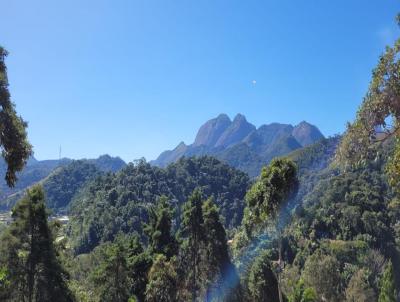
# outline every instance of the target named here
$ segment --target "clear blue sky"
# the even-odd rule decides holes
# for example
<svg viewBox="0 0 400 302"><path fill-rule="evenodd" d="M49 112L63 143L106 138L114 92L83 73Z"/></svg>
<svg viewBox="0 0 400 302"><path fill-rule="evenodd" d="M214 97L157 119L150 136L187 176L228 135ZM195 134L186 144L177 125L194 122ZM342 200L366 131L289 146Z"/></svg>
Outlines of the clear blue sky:
<svg viewBox="0 0 400 302"><path fill-rule="evenodd" d="M352 120L369 84L371 72L386 44L392 42L399 34L394 18L400 10L400 2L393 0L339 0L331 1L309 0L298 1L292 0L203 0L124 0L67 0L29 1L11 0L1 2L0 43L10 51L7 61L11 92L18 111L29 123L29 136L38 159L57 158L60 144L63 156L74 158L93 157L106 153L119 156L128 161L142 157L153 159L163 150L172 148L181 141L192 143L199 125L223 111L232 117L239 111L257 126L271 122L296 123L306 120L318 126L326 136L343 131L346 121Z"/></svg>

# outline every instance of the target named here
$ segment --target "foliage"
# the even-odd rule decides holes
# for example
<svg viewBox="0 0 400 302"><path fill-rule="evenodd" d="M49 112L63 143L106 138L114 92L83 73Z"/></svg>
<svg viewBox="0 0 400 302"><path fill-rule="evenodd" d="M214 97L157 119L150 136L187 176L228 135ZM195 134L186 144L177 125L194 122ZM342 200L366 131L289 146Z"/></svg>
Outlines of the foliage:
<svg viewBox="0 0 400 302"><path fill-rule="evenodd" d="M271 255L266 251L259 255L255 260L250 270L248 280L248 288L250 295L252 301L259 301L272 302L279 301L278 286L278 282L272 268L271 261Z"/></svg>
<svg viewBox="0 0 400 302"><path fill-rule="evenodd" d="M204 237L205 235L203 227L203 223L202 200L201 191L196 189L185 204L184 207L182 225L181 234L184 238L182 250L185 256L185 262L188 266L185 276L186 286L191 295L191 300L194 301L200 295L201 283L200 274L202 253L204 250Z"/></svg>
<svg viewBox="0 0 400 302"><path fill-rule="evenodd" d="M168 261L166 257L160 254L156 256L152 266L149 272L149 281L146 287L146 296L145 300L148 302L171 302L176 301L176 297L177 275L174 265L173 260Z"/></svg>
<svg viewBox="0 0 400 302"><path fill-rule="evenodd" d="M294 197L297 192L298 188L297 169L293 161L285 158L280 159L274 159L268 166L263 168L260 178L250 189L246 195L246 201L247 205L244 220L245 229L250 233L254 225L260 224L264 223L267 219L275 220L279 215L281 209L284 208L289 200Z"/></svg>
<svg viewBox="0 0 400 302"><path fill-rule="evenodd" d="M69 234L77 253L88 252L100 243L112 240L118 232L131 233L138 232L143 238L142 222L148 222L149 216L149 211L161 196L166 196L174 209L173 230L179 228L181 213L181 206L196 187L200 187L205 197L214 196L216 204L220 207L220 213L225 219L225 226L232 227L239 224L242 216L244 204L243 200L249 181L248 177L242 172L236 170L210 157L182 159L164 169L153 167L143 161L129 165L118 173L104 175L94 180L87 185L77 194L72 202L71 209L72 222Z"/></svg>
<svg viewBox="0 0 400 302"><path fill-rule="evenodd" d="M179 255L179 265L178 274L184 280L183 285L185 291L180 299L189 299L193 300L200 299L204 299L208 301L235 301L240 298L239 279L236 270L230 259L228 252L227 240L225 230L220 220L219 211L212 198L210 198L204 202L202 196L201 191L196 189L185 204L181 228L179 234L182 239L181 247Z"/></svg>
<svg viewBox="0 0 400 302"><path fill-rule="evenodd" d="M396 301L396 287L394 281L394 277L393 266L391 262L389 262L385 270L381 280L379 297L378 301L381 302L392 302Z"/></svg>
<svg viewBox="0 0 400 302"><path fill-rule="evenodd" d="M84 184L95 177L100 174L100 173L96 166L84 160L79 160L77 161L73 161L68 165L54 171L43 183L43 187L46 195L47 205L49 208L58 210L66 208L69 204L73 197Z"/></svg>
<svg viewBox="0 0 400 302"><path fill-rule="evenodd" d="M7 288L0 293L4 301L72 301L73 298L68 288L66 283L68 275L63 268L58 258L57 250L54 245L54 236L48 224L43 191L40 186L35 186L27 192L27 196L19 202L13 210L12 216L14 220L10 226L2 236L1 240L0 265L2 269L4 282L1 283Z"/></svg>
<svg viewBox="0 0 400 302"><path fill-rule="evenodd" d="M316 252L311 256L307 260L305 264L304 269L302 276L306 285L312 288L314 288L320 300L335 301L342 301L340 284L341 286L340 278L340 274L339 270L340 264L337 259L332 256Z"/></svg>
<svg viewBox="0 0 400 302"><path fill-rule="evenodd" d="M309 287L306 287L303 280L301 278L296 284L292 294L288 297L288 301L291 302L316 302L317 300L317 296L314 289Z"/></svg>
<svg viewBox="0 0 400 302"><path fill-rule="evenodd" d="M388 163L387 170L389 177L389 183L395 188L399 188L400 180L399 168L400 146L399 142L400 136L400 82L399 78L400 64L400 39L397 39L392 47L387 46L385 52L381 56L377 65L372 73L372 79L367 93L357 113L355 121L348 125L346 132L337 151L337 163L342 167L347 168L361 165L380 157L379 146L386 142L388 138L394 137L397 141L396 146Z"/></svg>
<svg viewBox="0 0 400 302"><path fill-rule="evenodd" d="M149 211L149 223L144 225L144 231L147 235L149 239L149 249L151 253L156 254L161 254L165 255L168 259L177 254L178 250L178 244L175 238L172 234L172 217L173 213L166 197L162 196L159 200L157 204L157 208L151 208Z"/></svg>
<svg viewBox="0 0 400 302"><path fill-rule="evenodd" d="M0 144L2 152L2 156L7 164L7 171L5 177L8 186L14 186L17 179L16 173L24 167L28 159L32 154L32 148L27 139L27 132L26 134L27 123L15 112L15 106L10 99L10 94L8 90L8 86L7 69L5 63L5 58L8 54L6 50L0 46L0 104L1 108L0 113Z"/></svg>
<svg viewBox="0 0 400 302"><path fill-rule="evenodd" d="M66 158L58 160L50 160L38 161L31 157L24 169L18 175L18 181L13 188L9 188L0 182L0 193L4 196L0 196L0 209L9 210L20 199L24 196L26 189L37 183L41 183L45 191L47 206L56 212L67 210L69 203L77 192L83 187L86 182L94 178L102 172L116 172L126 165L120 158L107 155L103 155L96 159L72 160ZM5 174L5 164L0 159L0 176Z"/></svg>
<svg viewBox="0 0 400 302"><path fill-rule="evenodd" d="M111 301L122 302L127 301L130 295L129 288L130 290L128 276L129 274L126 256L127 251L121 241L116 240L114 244L106 244L103 251L103 260L95 270L92 275L93 283L99 285L97 288L97 294L99 297L100 301Z"/></svg>
<svg viewBox="0 0 400 302"><path fill-rule="evenodd" d="M371 285L369 281L369 272L364 269L360 269L355 273L350 280L345 293L346 301L351 302L361 302L376 301L376 296L374 290Z"/></svg>
<svg viewBox="0 0 400 302"><path fill-rule="evenodd" d="M202 204L203 220L203 229L205 236L204 240L205 256L205 260L202 269L205 275L206 280L205 281L207 289L206 297L207 301L214 299L231 301L240 297L240 293L238 288L239 282L239 277L234 266L231 262L228 252L227 239L225 230L220 220L219 211L212 198L210 198Z"/></svg>

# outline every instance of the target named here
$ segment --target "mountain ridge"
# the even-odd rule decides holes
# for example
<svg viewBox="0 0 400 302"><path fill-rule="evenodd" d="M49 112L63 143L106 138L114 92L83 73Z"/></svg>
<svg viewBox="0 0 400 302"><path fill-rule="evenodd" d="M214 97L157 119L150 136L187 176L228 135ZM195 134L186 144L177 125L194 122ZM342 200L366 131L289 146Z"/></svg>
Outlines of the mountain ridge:
<svg viewBox="0 0 400 302"><path fill-rule="evenodd" d="M160 154L157 159L150 162L154 166L165 167L169 164L177 161L182 157L187 157L207 155L213 156L228 163L233 167L238 168L254 177L259 174L261 167L277 156L282 156L300 148L310 145L325 137L316 126L304 121L294 126L289 124L284 124L276 122L259 126L258 128L249 122L243 114L237 114L232 121L227 114L221 112L218 116L207 121L200 127L192 144L187 145L183 142L179 143L174 149L165 151Z"/></svg>
<svg viewBox="0 0 400 302"><path fill-rule="evenodd" d="M120 157L113 157L107 154L104 154L95 159L88 159L74 160L67 158L63 158L59 160L36 160L33 156L29 159L27 164L22 171L18 173L18 180L14 188L9 188L4 179L6 168L4 160L0 158L0 210L10 210L17 200L25 194L25 191L33 185L39 183L43 184L51 176L60 172L66 171L78 163L84 163L93 167L94 168L87 168L88 173L86 173L85 178L90 174L95 174L94 171L103 172L103 173L110 172L114 173L120 170L126 166L126 164ZM80 175L76 174L72 178ZM78 180L82 183L85 181Z"/></svg>

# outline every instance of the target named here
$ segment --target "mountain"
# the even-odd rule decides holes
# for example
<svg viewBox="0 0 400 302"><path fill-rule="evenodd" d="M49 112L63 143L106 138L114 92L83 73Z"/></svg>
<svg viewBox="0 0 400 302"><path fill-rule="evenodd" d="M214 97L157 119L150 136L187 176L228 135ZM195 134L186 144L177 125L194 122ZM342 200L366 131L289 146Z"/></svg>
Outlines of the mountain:
<svg viewBox="0 0 400 302"><path fill-rule="evenodd" d="M116 172L120 170L126 166L126 164L121 158L117 157L111 157L110 155L106 154L102 155L96 159L88 159L87 161L92 164L98 169L101 171L106 172Z"/></svg>
<svg viewBox="0 0 400 302"><path fill-rule="evenodd" d="M240 142L248 136L248 135L256 130L255 126L247 122L246 118L242 114L237 114L233 121L225 131L221 135L217 141L214 147L222 147L226 148L230 146L234 145Z"/></svg>
<svg viewBox="0 0 400 302"><path fill-rule="evenodd" d="M258 175L262 166L266 164L275 157L285 155L300 148L308 146L318 141L324 137L317 127L304 121L295 126L288 124L273 123L266 125L262 125L258 128L247 121L245 116L241 114L236 115L232 122L226 114L221 114L203 124L198 131L194 142L190 146L182 142L174 149L162 152L157 159L150 163L156 166L165 167L170 163L175 162L182 157L210 155L226 162L232 166L241 170L253 177Z"/></svg>
<svg viewBox="0 0 400 302"><path fill-rule="evenodd" d="M41 161L37 160L33 157L31 157L22 171L17 174L18 180L13 188L8 187L8 186L4 179L7 168L4 159L0 157L0 201L5 199L11 195L17 192L25 189L33 184L38 182L46 177L54 170L59 167L62 167L68 164L73 160L65 158L58 160L43 160Z"/></svg>
<svg viewBox="0 0 400 302"><path fill-rule="evenodd" d="M196 136L195 140L193 144L194 147L203 145L208 146L214 146L222 135L232 123L229 117L225 114L221 114L216 118L212 119L205 123L199 130Z"/></svg>
<svg viewBox="0 0 400 302"><path fill-rule="evenodd" d="M23 171L19 173L17 182L15 188L9 188L4 181L4 176L6 169L4 161L0 162L0 173L2 177L0 184L1 191L0 206L0 210L9 210L24 194L26 189L37 183L42 183L47 196L48 206L54 210L58 210L67 206L70 200L79 188L88 180L102 172L117 172L127 165L123 160L118 157L112 157L108 155L103 155L96 159L72 160L67 158L59 160L48 160L38 161L33 157L29 159L27 164Z"/></svg>
<svg viewBox="0 0 400 302"><path fill-rule="evenodd" d="M311 144L323 137L322 133L321 133L317 127L308 123L304 121L303 121L295 127L292 132L292 134L294 137L303 147Z"/></svg>

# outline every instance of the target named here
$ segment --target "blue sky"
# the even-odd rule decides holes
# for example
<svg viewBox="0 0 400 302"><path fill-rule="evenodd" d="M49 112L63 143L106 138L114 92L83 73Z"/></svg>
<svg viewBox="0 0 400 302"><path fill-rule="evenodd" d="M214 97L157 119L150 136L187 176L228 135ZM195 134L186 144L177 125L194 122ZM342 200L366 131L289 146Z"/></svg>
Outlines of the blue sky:
<svg viewBox="0 0 400 302"><path fill-rule="evenodd" d="M11 94L19 112L29 123L29 136L38 159L57 158L60 144L63 156L74 158L90 158L106 153L119 156L128 161L142 157L153 159L163 150L173 148L181 141L192 143L199 125L223 111L232 117L239 112L257 126L265 123L278 122L296 124L304 119L318 126L325 135L343 132L346 122L352 120L369 84L371 72L386 44L391 43L400 34L393 17L400 11L400 2L392 0L340 0L330 1L308 0L298 1L290 0L203 0L113 0L61 0L35 1L3 0L0 22L0 43L10 51L7 61Z"/></svg>

